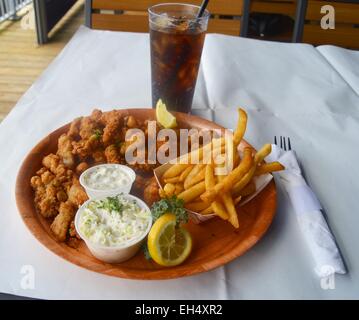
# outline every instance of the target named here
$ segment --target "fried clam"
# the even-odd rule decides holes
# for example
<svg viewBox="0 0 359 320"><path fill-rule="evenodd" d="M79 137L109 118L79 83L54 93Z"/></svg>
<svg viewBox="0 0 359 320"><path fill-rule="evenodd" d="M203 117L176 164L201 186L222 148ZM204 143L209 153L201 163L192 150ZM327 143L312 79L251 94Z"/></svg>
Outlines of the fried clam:
<svg viewBox="0 0 359 320"><path fill-rule="evenodd" d="M161 199L159 195L159 187L155 177L150 178L152 179L147 179L147 182L145 183L143 196L144 198L144 200L148 206L150 206L155 202L160 200Z"/></svg>
<svg viewBox="0 0 359 320"><path fill-rule="evenodd" d="M82 117L78 117L71 122L70 127L67 133L67 135L71 138L75 140L79 138L80 127L82 119Z"/></svg>
<svg viewBox="0 0 359 320"><path fill-rule="evenodd" d="M75 172L76 170L76 174L81 175L81 173L88 169L89 168L89 164L86 162L83 162L79 163L76 167Z"/></svg>
<svg viewBox="0 0 359 320"><path fill-rule="evenodd" d="M72 152L73 154L78 156L78 158L82 161L86 161L87 158L91 157L91 156L95 150L99 149L101 146L101 134L100 129L96 129L91 135L90 137L85 139L80 139L82 140L72 142L73 149Z"/></svg>
<svg viewBox="0 0 359 320"><path fill-rule="evenodd" d="M73 147L72 142L73 142L72 138L68 135L67 134L63 134L59 137L58 142L58 149L56 154L61 158L64 165L69 168L74 168L75 164L75 158L72 152L73 151Z"/></svg>
<svg viewBox="0 0 359 320"><path fill-rule="evenodd" d="M46 185L41 182L41 179L37 179L34 176L31 181L33 187L35 191L35 204L38 211L43 217L48 218L52 218L56 216L58 212L59 203L56 196L57 192L53 185ZM36 187L34 185L36 180Z"/></svg>
<svg viewBox="0 0 359 320"><path fill-rule="evenodd" d="M114 144L112 144L107 147L106 148L104 153L106 158L106 162L109 163L120 163L120 153L118 147Z"/></svg>
<svg viewBox="0 0 359 320"><path fill-rule="evenodd" d="M105 126L103 130L102 139L103 144L106 146L113 144L121 140L122 138L122 134L121 129L123 126L123 120L118 114L118 112L114 111L112 111L108 114L106 114L107 118L106 116Z"/></svg>
<svg viewBox="0 0 359 320"><path fill-rule="evenodd" d="M72 202L71 201L67 201L65 202L61 202L60 206L59 207L59 212L58 214L53 221L50 227L57 240L61 242L65 241L67 237L68 230L76 212L76 208Z"/></svg>
<svg viewBox="0 0 359 320"><path fill-rule="evenodd" d="M88 201L88 197L84 189L80 184L77 178L74 178L73 183L70 188L68 192L68 198L70 202L71 202L78 207L83 204L87 199Z"/></svg>

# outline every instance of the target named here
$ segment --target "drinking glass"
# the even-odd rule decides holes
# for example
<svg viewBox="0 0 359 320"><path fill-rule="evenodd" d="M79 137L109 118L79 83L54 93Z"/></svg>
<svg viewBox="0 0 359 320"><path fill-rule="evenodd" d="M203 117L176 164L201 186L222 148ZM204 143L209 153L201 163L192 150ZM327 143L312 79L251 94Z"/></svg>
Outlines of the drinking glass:
<svg viewBox="0 0 359 320"><path fill-rule="evenodd" d="M165 3L152 6L148 9L149 13L151 60L152 107L155 107L159 99L163 101L169 110L178 111L186 113L190 113L192 104L205 36L210 15L207 9L201 17L197 17L200 7L198 6L186 4L175 4Z"/></svg>

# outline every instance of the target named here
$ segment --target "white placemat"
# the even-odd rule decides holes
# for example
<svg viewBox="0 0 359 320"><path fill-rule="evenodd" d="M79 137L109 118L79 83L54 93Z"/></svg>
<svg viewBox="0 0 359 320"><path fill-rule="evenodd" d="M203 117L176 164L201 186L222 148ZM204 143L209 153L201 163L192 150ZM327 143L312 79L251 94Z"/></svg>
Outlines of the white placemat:
<svg viewBox="0 0 359 320"><path fill-rule="evenodd" d="M359 257L356 246L359 240L357 229L359 222L356 196L359 191L355 177L359 176L357 141L359 135L358 96L341 76L316 49L309 45L273 43L218 35L207 35L194 103L194 112L230 128L234 128L236 118L235 109L239 104L249 112L249 124L246 139L256 147L266 142L272 142L274 134L289 135L303 165L308 182L315 191L328 215L328 219L348 265L349 276L336 276L333 289L322 283L313 272L313 262L301 236L293 212L280 187L278 187L278 211L272 226L262 240L248 253L224 267L205 274L182 279L163 281L137 281L114 278L88 271L61 259L45 248L32 236L21 221L15 205L14 188L18 169L25 155L43 136L77 116L89 114L94 107L103 109L150 106L150 64L148 35L142 34L94 31L81 27L69 44L24 96L0 126L0 292L43 298L84 298L141 299L166 298L170 299L281 298L358 298L359 276ZM25 287L31 285L26 277L32 270L35 275L34 289Z"/></svg>

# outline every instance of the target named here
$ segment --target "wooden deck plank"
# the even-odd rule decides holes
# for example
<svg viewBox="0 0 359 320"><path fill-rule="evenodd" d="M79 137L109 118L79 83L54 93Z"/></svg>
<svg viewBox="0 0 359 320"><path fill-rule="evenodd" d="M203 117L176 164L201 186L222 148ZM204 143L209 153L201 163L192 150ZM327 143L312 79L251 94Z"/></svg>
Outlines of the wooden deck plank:
<svg viewBox="0 0 359 320"><path fill-rule="evenodd" d="M64 47L79 27L84 21L83 7L84 1L80 0L66 15L51 34L51 38L49 43L41 46L37 44L35 30L24 30L21 26L21 21L7 21L0 24L0 123L16 104L19 99L28 89L50 63ZM24 12L30 8L30 6L22 10Z"/></svg>

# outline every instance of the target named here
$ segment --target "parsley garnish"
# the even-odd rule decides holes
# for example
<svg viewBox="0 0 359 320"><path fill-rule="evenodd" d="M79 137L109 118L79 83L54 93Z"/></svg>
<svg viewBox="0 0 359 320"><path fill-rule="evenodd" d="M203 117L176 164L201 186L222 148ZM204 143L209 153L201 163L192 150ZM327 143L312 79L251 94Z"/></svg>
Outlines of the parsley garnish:
<svg viewBox="0 0 359 320"><path fill-rule="evenodd" d="M177 225L181 223L187 223L188 221L188 214L184 207L184 202L182 199L178 199L174 194L174 196L167 198L161 200L154 203L151 208L152 217L154 222L161 216L166 213L171 213L175 214L176 218L176 221Z"/></svg>
<svg viewBox="0 0 359 320"><path fill-rule="evenodd" d="M95 136L97 140L101 139L102 135L102 133L100 129L95 129L93 133Z"/></svg>
<svg viewBox="0 0 359 320"><path fill-rule="evenodd" d="M109 212L114 211L119 213L121 212L123 208L123 204L119 201L118 197L114 196L116 197L107 197L106 200L102 200L99 206L99 208L108 210Z"/></svg>

